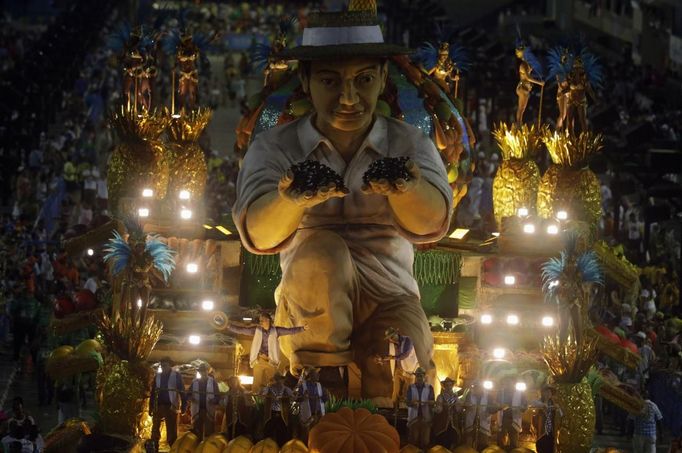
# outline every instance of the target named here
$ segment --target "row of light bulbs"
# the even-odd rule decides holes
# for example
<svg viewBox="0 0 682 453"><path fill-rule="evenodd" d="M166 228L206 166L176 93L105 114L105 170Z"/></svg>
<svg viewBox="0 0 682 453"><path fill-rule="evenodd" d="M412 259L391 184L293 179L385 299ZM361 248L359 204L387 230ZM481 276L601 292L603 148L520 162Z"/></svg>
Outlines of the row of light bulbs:
<svg viewBox="0 0 682 453"><path fill-rule="evenodd" d="M516 326L520 324L520 319L518 315L514 314L508 314L506 317L506 324L512 326ZM553 327L555 322L553 316L546 315L541 318L541 323L543 327ZM493 315L489 314L482 314L480 318L480 323L483 325L489 325L493 323Z"/></svg>
<svg viewBox="0 0 682 453"><path fill-rule="evenodd" d="M183 220L188 220L192 218L193 214L192 210L183 206L180 210L180 218ZM182 201L189 201L191 197L190 191L186 190L180 190L178 194L178 198ZM138 217L143 218L149 217L150 213L150 209L144 206L138 208ZM142 191L142 198L149 199L153 197L154 193L153 189L149 188L144 188Z"/></svg>

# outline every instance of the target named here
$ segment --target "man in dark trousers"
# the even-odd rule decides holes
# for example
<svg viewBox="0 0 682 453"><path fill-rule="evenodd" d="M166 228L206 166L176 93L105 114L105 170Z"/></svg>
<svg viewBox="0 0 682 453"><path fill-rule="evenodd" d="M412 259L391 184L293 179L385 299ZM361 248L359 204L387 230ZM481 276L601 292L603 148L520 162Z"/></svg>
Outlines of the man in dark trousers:
<svg viewBox="0 0 682 453"><path fill-rule="evenodd" d="M540 435L536 442L536 449L538 453L554 453L555 437L558 426L559 420L562 415L562 411L555 401L555 388L551 385L545 385L541 391L541 400L532 402L532 406L539 408L542 413L540 430L538 431Z"/></svg>
<svg viewBox="0 0 682 453"><path fill-rule="evenodd" d="M193 381L188 392L191 398L191 411L193 431L200 440L213 434L215 430L215 410L220 400L219 388L215 379L209 373L209 366L205 363L201 363L198 368L198 375Z"/></svg>
<svg viewBox="0 0 682 453"><path fill-rule="evenodd" d="M284 376L277 372L272 379L272 383L262 389L261 394L264 399L264 435L275 440L280 447L290 439L290 435L288 426L289 422L289 411L291 402L294 395L292 390L284 385Z"/></svg>
<svg viewBox="0 0 682 453"><path fill-rule="evenodd" d="M251 413L253 402L251 397L241 385L237 376L230 376L228 380L229 391L223 396L223 404L225 407L225 412L223 426L223 433L227 439L232 439L242 435L250 435Z"/></svg>
<svg viewBox="0 0 682 453"><path fill-rule="evenodd" d="M178 416L183 406L183 402L185 390L181 374L172 368L173 364L171 357L163 357L160 363L160 372L156 374L153 384L150 400L150 414L153 418L151 439L155 442L156 450L158 452L160 437L160 426L162 421L165 421L166 431L167 444L171 447L177 438L177 432Z"/></svg>

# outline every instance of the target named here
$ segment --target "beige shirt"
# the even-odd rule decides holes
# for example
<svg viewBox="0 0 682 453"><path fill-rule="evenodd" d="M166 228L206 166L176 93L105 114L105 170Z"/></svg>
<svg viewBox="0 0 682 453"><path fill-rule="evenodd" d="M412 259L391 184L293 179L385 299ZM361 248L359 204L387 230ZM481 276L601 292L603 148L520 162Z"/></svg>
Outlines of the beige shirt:
<svg viewBox="0 0 682 453"><path fill-rule="evenodd" d="M431 140L419 129L399 120L377 116L372 128L364 142L348 164L334 148L330 141L319 133L312 123L312 116L308 116L259 134L250 146L242 165L237 184L237 199L233 209L233 217L244 245L251 253L264 254L280 253L280 264L284 271L298 247L312 231L319 229L332 230L346 241L357 270L361 289L365 295L379 301L390 296L420 295L413 274L414 253L412 243L435 242L446 233L452 211L452 193L442 159ZM294 233L275 248L267 250L256 249L246 230L246 213L250 204L265 194L276 190L282 174L293 165L305 160L316 160L330 167L342 176L351 193L345 197L332 199L305 211L300 226ZM427 235L417 235L402 228L394 218L386 196L363 194L361 190L363 175L373 161L385 157L396 157L407 156L417 163L424 178L442 193L447 205L448 216L439 229Z"/></svg>

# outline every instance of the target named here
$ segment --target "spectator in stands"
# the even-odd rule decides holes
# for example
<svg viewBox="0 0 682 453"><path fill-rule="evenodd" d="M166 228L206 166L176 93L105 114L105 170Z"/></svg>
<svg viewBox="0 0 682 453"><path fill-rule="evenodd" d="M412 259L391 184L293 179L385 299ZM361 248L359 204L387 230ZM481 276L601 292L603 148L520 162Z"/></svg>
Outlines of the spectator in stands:
<svg viewBox="0 0 682 453"><path fill-rule="evenodd" d="M634 421L633 448L633 453L656 453L656 446L657 440L660 436L662 415L657 405L648 398L648 393L644 390L642 394L645 406L641 414L635 415L631 415L630 419Z"/></svg>

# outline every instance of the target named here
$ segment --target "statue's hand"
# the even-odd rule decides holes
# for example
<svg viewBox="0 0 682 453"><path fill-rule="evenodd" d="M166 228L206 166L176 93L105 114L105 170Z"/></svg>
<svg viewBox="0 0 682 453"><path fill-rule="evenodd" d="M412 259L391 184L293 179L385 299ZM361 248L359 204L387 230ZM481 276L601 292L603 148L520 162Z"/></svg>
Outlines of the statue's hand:
<svg viewBox="0 0 682 453"><path fill-rule="evenodd" d="M408 192L414 189L420 183L421 177L421 172L417 164L409 158L405 163L403 167L408 177L400 176L393 178L387 177L385 178L381 177L377 178L373 177L369 177L366 183L361 187L364 194L392 195L396 195Z"/></svg>
<svg viewBox="0 0 682 453"><path fill-rule="evenodd" d="M294 181L294 173L290 168L281 176L278 186L278 191L281 197L293 203L302 208L310 208L322 203L332 198L341 198L346 196L349 192L347 188L338 189L336 183L332 182L314 189L302 191L295 189L292 185Z"/></svg>

